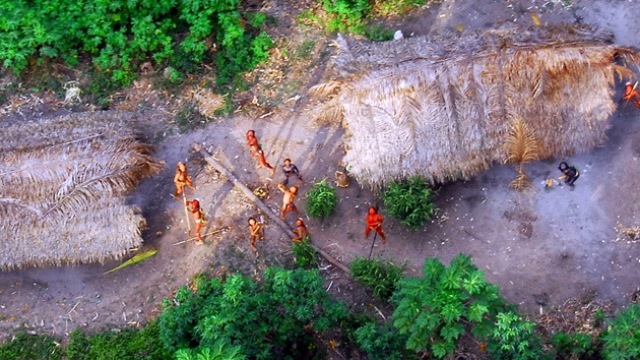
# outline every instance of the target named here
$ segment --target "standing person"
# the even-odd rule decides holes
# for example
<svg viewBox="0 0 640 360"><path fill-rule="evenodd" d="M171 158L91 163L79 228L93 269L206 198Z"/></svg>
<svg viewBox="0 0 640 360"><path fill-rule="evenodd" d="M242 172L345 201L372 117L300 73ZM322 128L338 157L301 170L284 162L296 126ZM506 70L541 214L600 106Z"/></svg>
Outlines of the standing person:
<svg viewBox="0 0 640 360"><path fill-rule="evenodd" d="M278 184L278 189L284 194L283 199L281 211L281 219L285 221L286 214L292 211L299 213L294 203L294 201L298 191L298 186L293 186L288 189L282 184Z"/></svg>
<svg viewBox="0 0 640 360"><path fill-rule="evenodd" d="M247 144L249 147L252 153L253 158L258 156L258 151L260 150L260 146L254 130L248 130L246 134L246 138Z"/></svg>
<svg viewBox="0 0 640 360"><path fill-rule="evenodd" d="M248 220L249 227L250 233L250 237L251 247L253 251L257 251L256 247L255 246L256 239L260 239L262 241L264 240L264 236L263 231L264 224L258 222L255 218L251 217Z"/></svg>
<svg viewBox="0 0 640 360"><path fill-rule="evenodd" d="M174 183L176 187L176 191L173 197L179 197L182 193L185 185L186 186L193 191L195 188L192 183L192 179L188 172L185 164L181 162L178 162L175 176L174 177Z"/></svg>
<svg viewBox="0 0 640 360"><path fill-rule="evenodd" d="M200 231L205 224L204 212L202 210L199 203L199 200L195 199L191 201L187 201L187 205L196 225L195 228L195 232L197 236L196 244L203 244L203 240Z"/></svg>
<svg viewBox="0 0 640 360"><path fill-rule="evenodd" d="M269 164L266 160L264 153L264 152L260 147L257 153L258 159L259 162L258 167L265 167L270 170L270 174L272 177L275 171L275 168Z"/></svg>
<svg viewBox="0 0 640 360"><path fill-rule="evenodd" d="M625 90L623 96L623 100L628 101L632 101L635 106L639 108L640 108L640 93L638 93L637 88L637 81L635 86L632 85L630 81L625 84Z"/></svg>
<svg viewBox="0 0 640 360"><path fill-rule="evenodd" d="M372 206L369 208L368 213L365 218L366 223L367 227L365 231L365 238L368 238L369 234L371 230L375 230L380 236L384 245L386 242L386 237L383 232L381 227L383 222L384 222L384 218L377 212L376 208Z"/></svg>
<svg viewBox="0 0 640 360"><path fill-rule="evenodd" d="M560 179L564 179L565 184L566 184L572 187L574 186L574 182L579 178L580 174L578 170L574 166L570 166L565 162L561 162L559 166L559 170L564 174L560 177Z"/></svg>
<svg viewBox="0 0 640 360"><path fill-rule="evenodd" d="M301 242L303 241L305 237L309 236L309 234L306 226L301 218L296 219L296 224L297 228L292 231L297 235L291 239L293 240L291 241L297 242Z"/></svg>
<svg viewBox="0 0 640 360"><path fill-rule="evenodd" d="M290 177L294 175L298 178L301 183L305 183L304 182L296 165L292 164L290 159L286 158L282 167L284 175L285 175L285 179L282 184L286 186L288 183Z"/></svg>

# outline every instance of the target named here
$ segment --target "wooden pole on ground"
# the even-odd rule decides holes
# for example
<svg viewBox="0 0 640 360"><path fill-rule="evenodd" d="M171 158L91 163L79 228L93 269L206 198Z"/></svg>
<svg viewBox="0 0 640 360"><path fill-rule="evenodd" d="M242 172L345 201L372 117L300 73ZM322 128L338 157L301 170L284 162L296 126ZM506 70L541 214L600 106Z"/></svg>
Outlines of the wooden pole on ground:
<svg viewBox="0 0 640 360"><path fill-rule="evenodd" d="M261 201L251 190L241 183L239 179L211 156L200 144L194 143L192 146L194 150L200 153L208 164L209 164L213 167L230 181L246 196L259 207L263 213L270 217L272 221L285 231L285 233L291 237L297 236L287 224L281 220L278 214L276 214ZM346 276L350 276L350 272L347 266L341 263L326 252L311 244L311 247L315 250L330 263L345 272Z"/></svg>

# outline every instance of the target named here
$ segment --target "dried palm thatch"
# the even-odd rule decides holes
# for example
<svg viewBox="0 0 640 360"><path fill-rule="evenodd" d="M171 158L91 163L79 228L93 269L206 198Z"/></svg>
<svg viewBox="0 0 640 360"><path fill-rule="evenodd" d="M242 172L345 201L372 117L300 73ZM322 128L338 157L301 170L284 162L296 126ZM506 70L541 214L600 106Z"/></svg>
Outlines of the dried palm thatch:
<svg viewBox="0 0 640 360"><path fill-rule="evenodd" d="M525 190L531 186L531 182L524 170L523 164L534 161L539 159L539 142L532 127L527 124L522 118L518 117L511 122L509 131L505 143L507 158L504 163L512 163L516 164L517 177L509 184L511 188L521 191Z"/></svg>
<svg viewBox="0 0 640 360"><path fill-rule="evenodd" d="M0 122L0 226L0 269L4 270L29 266L41 266L99 262L122 257L128 249L139 246L142 241L140 232L145 223L139 209L126 204L124 195L138 184L140 180L161 169L162 164L150 156L151 147L140 142L129 125L130 113L91 113L18 123Z"/></svg>
<svg viewBox="0 0 640 360"><path fill-rule="evenodd" d="M536 158L541 159L587 151L605 142L610 117L616 106L612 99L616 78L632 75L625 65L638 59L633 49L610 45L611 35L587 27L559 27L542 29L509 28L475 33L462 36L451 34L433 38L414 38L382 43L353 42L339 37L338 42L340 52L335 59L330 83L317 85L311 92L326 96L328 111L319 111L320 117L341 121L346 130L346 153L344 161L355 178L362 183L379 186L390 180L420 175L433 182L470 178L495 162L503 162L511 156L504 145L509 135L510 119L523 118L540 143Z"/></svg>

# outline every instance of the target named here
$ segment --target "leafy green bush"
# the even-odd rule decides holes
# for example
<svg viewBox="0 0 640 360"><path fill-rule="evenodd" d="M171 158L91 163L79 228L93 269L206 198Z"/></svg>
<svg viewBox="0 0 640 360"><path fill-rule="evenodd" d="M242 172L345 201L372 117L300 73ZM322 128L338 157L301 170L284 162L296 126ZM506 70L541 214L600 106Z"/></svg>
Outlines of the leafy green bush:
<svg viewBox="0 0 640 360"><path fill-rule="evenodd" d="M119 86L127 85L135 78L139 63L152 59L159 64L173 63L181 70L189 69L192 65L205 61L213 40L219 49L216 55L220 82L227 83L234 77L254 67L268 56L267 50L272 46L271 38L258 30L266 18L263 14L242 14L239 9L240 0L220 0L216 1L196 0L186 2L177 0L143 1L114 0L110 1L92 0L71 3L60 0L40 0L36 6L27 1L14 1L4 2L0 18L0 59L3 67L12 69L16 73L21 73L33 60L42 61L47 59L62 60L70 66L76 66L83 54L91 57L96 70L109 76L110 80Z"/></svg>
<svg viewBox="0 0 640 360"><path fill-rule="evenodd" d="M541 338L535 331L535 323L522 320L516 313L511 311L507 312L501 312L496 315L496 327L493 329L492 340L489 344L489 351L495 359L532 360L537 360L542 358L544 354Z"/></svg>
<svg viewBox="0 0 640 360"><path fill-rule="evenodd" d="M488 339L493 331L496 314L507 309L505 300L500 296L498 287L487 282L482 272L473 264L468 256L460 254L451 261L449 269L445 267L439 260L434 258L426 259L421 278L404 278L399 281L397 289L392 297L392 301L396 306L393 314L394 324L401 334L407 334L406 348L416 351L427 351L437 358L442 358L455 351L457 342L469 327L473 336L480 339Z"/></svg>
<svg viewBox="0 0 640 360"><path fill-rule="evenodd" d="M395 290L398 282L402 277L403 271L403 267L395 265L391 262L384 262L378 259L372 260L358 257L349 264L349 267L355 280L372 289L375 296L385 300L389 299Z"/></svg>
<svg viewBox="0 0 640 360"><path fill-rule="evenodd" d="M400 220L402 224L413 230L417 230L424 225L426 221L436 213L437 209L432 200L433 192L422 178L415 176L403 182L393 182L383 191L383 202L390 215Z"/></svg>
<svg viewBox="0 0 640 360"><path fill-rule="evenodd" d="M552 336L551 341L555 355L554 358L559 359L591 359L596 357L599 352L597 343L595 343L591 336L587 334L581 333L570 334L562 332L558 332Z"/></svg>
<svg viewBox="0 0 640 360"><path fill-rule="evenodd" d="M159 326L157 322L151 322L141 329L125 329L116 333L108 331L100 333L88 335L84 334L81 330L76 330L71 334L69 343L66 350L66 360L109 360L113 359L126 360L152 360L173 359L173 353L162 344L159 335Z"/></svg>
<svg viewBox="0 0 640 360"><path fill-rule="evenodd" d="M175 358L177 360L245 360L246 356L242 354L240 348L230 346L221 342L214 346L206 348L195 349L182 349L177 351Z"/></svg>
<svg viewBox="0 0 640 360"><path fill-rule="evenodd" d="M214 353L218 348L239 347L238 351L231 350L237 356L261 359L292 358L311 358L318 353L316 335L337 326L347 315L346 307L330 298L323 286L323 280L315 270L287 270L275 268L267 268L262 283L254 283L250 278L234 274L223 283L217 279L201 284L196 293L184 287L179 290L174 301L165 301L166 308L160 316L161 338L165 344L175 350L192 349L191 356L210 348Z"/></svg>
<svg viewBox="0 0 640 360"><path fill-rule="evenodd" d="M365 24L365 20L372 8L369 0L323 0L323 7L329 16L329 20L326 24L327 30L331 32L337 31L342 32L349 32L358 34L362 33Z"/></svg>
<svg viewBox="0 0 640 360"><path fill-rule="evenodd" d="M307 192L306 196L307 200L306 207L307 212L313 217L318 218L325 218L333 214L338 200L335 189L327 184L327 180L323 179L322 181L315 183L313 187Z"/></svg>
<svg viewBox="0 0 640 360"><path fill-rule="evenodd" d="M309 268L317 263L317 253L315 249L310 245L310 239L307 235L301 242L294 242L292 248L296 264L302 268Z"/></svg>
<svg viewBox="0 0 640 360"><path fill-rule="evenodd" d="M414 356L403 347L406 340L406 336L400 335L394 327L389 322L382 325L373 322L369 322L355 331L356 342L359 348L365 352L370 360L399 360L415 358L415 354Z"/></svg>
<svg viewBox="0 0 640 360"><path fill-rule="evenodd" d="M632 304L624 310L618 311L609 326L608 331L602 338L604 345L603 350L603 354L606 359L615 359L619 360L632 359L640 359L640 304Z"/></svg>
<svg viewBox="0 0 640 360"><path fill-rule="evenodd" d="M23 333L19 333L16 337L3 344L0 345L0 359L23 360L57 360L62 359L63 350L56 343L56 339L50 336L36 335L30 335Z"/></svg>

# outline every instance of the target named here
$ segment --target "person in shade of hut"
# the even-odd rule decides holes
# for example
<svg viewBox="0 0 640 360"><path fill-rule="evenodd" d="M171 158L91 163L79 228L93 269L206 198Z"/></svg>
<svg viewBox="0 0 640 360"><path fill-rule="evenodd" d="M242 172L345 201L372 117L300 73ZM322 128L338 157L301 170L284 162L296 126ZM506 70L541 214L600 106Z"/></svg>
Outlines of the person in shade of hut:
<svg viewBox="0 0 640 360"><path fill-rule="evenodd" d="M292 176L296 176L301 183L305 183L304 182L297 166L293 164L289 158L288 158L284 160L284 164L282 165L282 169L285 176L285 179L282 184L286 186L288 185L289 179Z"/></svg>
<svg viewBox="0 0 640 360"><path fill-rule="evenodd" d="M264 241L264 234L263 232L264 224L260 223L255 218L251 217L248 220L248 225L250 233L250 239L251 247L253 251L257 251L255 244L257 239Z"/></svg>
<svg viewBox="0 0 640 360"><path fill-rule="evenodd" d="M201 235L200 230L204 227L205 223L204 213L201 208L198 200L196 199L191 201L187 201L188 208L191 213L195 223L195 232L197 236L196 244L203 244L203 240Z"/></svg>
<svg viewBox="0 0 640 360"><path fill-rule="evenodd" d="M378 213L376 207L370 206L368 212L365 218L366 223L365 238L368 238L369 234L372 230L375 230L382 240L382 243L385 244L386 242L386 237L382 230L382 223L384 222L384 218Z"/></svg>
<svg viewBox="0 0 640 360"><path fill-rule="evenodd" d="M278 184L278 189L284 194L282 203L281 212L281 219L285 221L286 215L290 212L294 211L299 214L299 212L294 203L295 198L298 192L298 186L292 186L288 189L282 184Z"/></svg>
<svg viewBox="0 0 640 360"><path fill-rule="evenodd" d="M637 89L637 81L635 85L632 85L630 81L625 84L625 90L623 96L623 100L627 101L631 101L637 108L640 108L640 94Z"/></svg>
<svg viewBox="0 0 640 360"><path fill-rule="evenodd" d="M305 237L309 236L309 234L306 226L301 218L296 219L296 229L292 231L297 235L293 237L292 236L292 241L295 242L301 242L303 241Z"/></svg>
<svg viewBox="0 0 640 360"><path fill-rule="evenodd" d="M195 188L192 183L192 179L188 172L185 164L181 162L178 162L175 176L174 177L174 183L176 187L176 192L174 193L174 197L178 198L183 192L185 186L192 190L196 189Z"/></svg>
<svg viewBox="0 0 640 360"><path fill-rule="evenodd" d="M580 174L578 170L573 166L569 166L565 161L561 162L558 168L562 173L563 174L560 178L560 179L564 179L565 184L569 185L569 186L573 187L576 180L579 178Z"/></svg>

